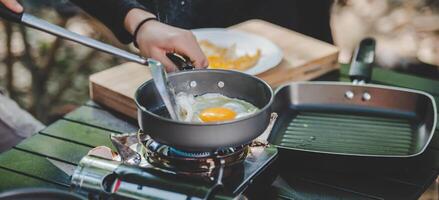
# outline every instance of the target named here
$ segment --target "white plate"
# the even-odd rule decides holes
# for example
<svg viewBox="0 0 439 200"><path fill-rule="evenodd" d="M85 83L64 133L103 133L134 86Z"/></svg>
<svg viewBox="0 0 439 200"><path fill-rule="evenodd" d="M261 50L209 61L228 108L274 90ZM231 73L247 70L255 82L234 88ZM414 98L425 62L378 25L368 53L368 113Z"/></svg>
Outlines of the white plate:
<svg viewBox="0 0 439 200"><path fill-rule="evenodd" d="M247 54L252 54L256 53L257 49L261 49L261 56L257 63L252 67L243 72L252 75L256 75L266 71L278 65L281 61L283 57L283 54L280 48L275 44L269 40L260 36L254 34L243 32L218 28L204 28L202 29L193 29L192 31L198 40L207 40L218 46L228 47L236 43L236 52L239 56Z"/></svg>

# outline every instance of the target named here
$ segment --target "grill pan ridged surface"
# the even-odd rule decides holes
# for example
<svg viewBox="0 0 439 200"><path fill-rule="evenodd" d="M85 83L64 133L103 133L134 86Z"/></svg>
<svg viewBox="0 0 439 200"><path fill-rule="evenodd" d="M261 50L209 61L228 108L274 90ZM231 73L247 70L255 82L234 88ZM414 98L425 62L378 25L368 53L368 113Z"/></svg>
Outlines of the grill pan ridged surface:
<svg viewBox="0 0 439 200"><path fill-rule="evenodd" d="M277 138L277 144L284 146L306 150L328 152L352 154L391 155L407 155L412 154L413 132L409 119L365 116L354 115L350 114L341 114L306 112L302 111L296 115L290 116L288 125L281 132L281 137Z"/></svg>

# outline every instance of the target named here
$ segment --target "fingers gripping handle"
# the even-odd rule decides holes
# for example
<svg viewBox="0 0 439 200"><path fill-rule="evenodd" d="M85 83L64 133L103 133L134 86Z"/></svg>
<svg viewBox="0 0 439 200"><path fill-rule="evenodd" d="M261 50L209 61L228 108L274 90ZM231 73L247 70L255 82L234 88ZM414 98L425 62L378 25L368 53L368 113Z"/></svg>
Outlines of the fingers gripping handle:
<svg viewBox="0 0 439 200"><path fill-rule="evenodd" d="M195 68L192 63L189 57L188 57L184 55L180 55L176 53L167 53L166 56L176 65L178 69L182 71L183 70L191 70Z"/></svg>
<svg viewBox="0 0 439 200"><path fill-rule="evenodd" d="M0 4L0 17L7 20L12 22L21 23L22 21L22 19L23 13L16 13L12 11L6 7L2 4Z"/></svg>

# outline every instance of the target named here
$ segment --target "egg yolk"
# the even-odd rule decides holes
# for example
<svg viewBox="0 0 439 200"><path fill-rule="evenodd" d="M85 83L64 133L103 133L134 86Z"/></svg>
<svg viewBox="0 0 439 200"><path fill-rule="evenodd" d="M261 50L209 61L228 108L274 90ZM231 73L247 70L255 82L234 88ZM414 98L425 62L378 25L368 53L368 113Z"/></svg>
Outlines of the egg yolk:
<svg viewBox="0 0 439 200"><path fill-rule="evenodd" d="M200 112L199 117L203 122L216 122L227 121L235 119L236 116L236 112L228 108L219 107L216 107L212 108L208 108Z"/></svg>

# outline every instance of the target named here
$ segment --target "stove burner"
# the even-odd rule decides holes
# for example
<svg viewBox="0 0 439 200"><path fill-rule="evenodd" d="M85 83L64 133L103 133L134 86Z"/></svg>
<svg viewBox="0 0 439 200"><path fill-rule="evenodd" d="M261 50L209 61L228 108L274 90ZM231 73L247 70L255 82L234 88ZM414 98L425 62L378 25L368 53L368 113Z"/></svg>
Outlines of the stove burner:
<svg viewBox="0 0 439 200"><path fill-rule="evenodd" d="M249 151L249 145L242 145L237 147L223 148L216 151L208 152L198 152L186 151L158 143L151 139L148 139L145 144L146 148L145 159L153 166L163 171L177 174L188 175L198 175L204 177L213 178L218 172L221 167L225 169L224 176L228 175L227 169L236 166L244 161Z"/></svg>
<svg viewBox="0 0 439 200"><path fill-rule="evenodd" d="M172 156L178 157L195 158L215 157L228 155L232 154L237 151L241 150L242 147L238 147L222 148L218 150L213 152L204 152L188 151L177 149L178 148L169 147L168 154Z"/></svg>
<svg viewBox="0 0 439 200"><path fill-rule="evenodd" d="M192 157L197 158L208 157L212 155L211 152L193 152L180 150L172 147L169 147L169 154L176 157Z"/></svg>

